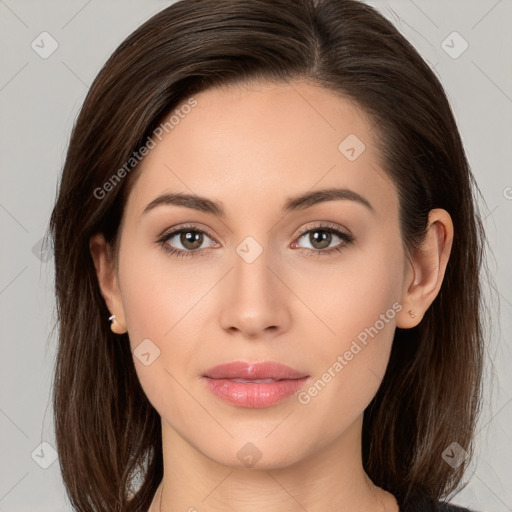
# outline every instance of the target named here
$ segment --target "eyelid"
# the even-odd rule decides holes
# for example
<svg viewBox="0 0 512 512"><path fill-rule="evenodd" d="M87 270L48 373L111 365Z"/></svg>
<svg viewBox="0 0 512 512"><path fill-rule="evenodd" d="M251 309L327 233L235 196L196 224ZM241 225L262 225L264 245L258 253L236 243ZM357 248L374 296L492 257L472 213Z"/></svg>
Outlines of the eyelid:
<svg viewBox="0 0 512 512"><path fill-rule="evenodd" d="M296 245L298 240L305 234L316 229L320 230L331 231L343 241L333 248L316 250L308 248L299 248L309 254L322 255L328 255L334 252L343 250L344 247L353 243L356 239L349 230L341 226L328 221L317 221L312 225L307 225L301 228L291 245ZM185 223L166 230L158 237L157 241L161 246L165 246L169 239L186 230L194 231L205 234L217 244L216 237L212 235L209 229L205 227L200 227L196 224L190 223ZM199 256L204 253L205 249L189 250L177 249L171 246L169 248L164 247L164 250L178 256L189 257Z"/></svg>
<svg viewBox="0 0 512 512"><path fill-rule="evenodd" d="M332 229L340 232L351 238L355 238L352 234L348 229L336 224L334 224L328 221L317 221L312 225L308 225L300 229L297 237L301 236L305 233L314 229Z"/></svg>
<svg viewBox="0 0 512 512"><path fill-rule="evenodd" d="M209 230L208 228L204 227L200 227L196 224L190 224L186 223L184 224L175 226L171 228L168 228L161 233L158 237L160 240L166 238L170 236L175 235L184 230L188 229L206 234L212 239L216 238Z"/></svg>
<svg viewBox="0 0 512 512"><path fill-rule="evenodd" d="M312 225L307 225L300 229L296 237L297 238L301 236L305 233L313 229L329 228L340 231L349 237L353 238L352 233L348 229L328 221L317 221ZM200 227L196 224L190 223L186 223L181 225L178 225L172 228L168 228L161 233L158 237L160 239L176 234L185 229L190 229L207 234L210 238L215 239L216 237L205 227Z"/></svg>

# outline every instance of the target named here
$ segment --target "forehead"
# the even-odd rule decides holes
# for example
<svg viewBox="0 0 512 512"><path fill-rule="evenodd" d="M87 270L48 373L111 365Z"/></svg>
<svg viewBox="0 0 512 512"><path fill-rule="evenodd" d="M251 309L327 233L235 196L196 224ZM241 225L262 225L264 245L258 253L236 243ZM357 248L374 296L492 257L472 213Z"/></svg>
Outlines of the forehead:
<svg viewBox="0 0 512 512"><path fill-rule="evenodd" d="M280 207L284 198L320 188L345 187L364 194L378 208L388 208L395 205L396 199L393 184L379 166L372 121L356 104L332 91L307 83L294 82L283 84L264 83L208 89L194 96L196 103L193 108L184 109L159 140L154 138L156 145L145 158L137 172L141 173L129 197L128 207L140 213L156 195L171 191L207 196L226 204L226 212L239 213L250 206L254 214L258 204L265 210L274 202ZM170 114L180 112L180 104Z"/></svg>

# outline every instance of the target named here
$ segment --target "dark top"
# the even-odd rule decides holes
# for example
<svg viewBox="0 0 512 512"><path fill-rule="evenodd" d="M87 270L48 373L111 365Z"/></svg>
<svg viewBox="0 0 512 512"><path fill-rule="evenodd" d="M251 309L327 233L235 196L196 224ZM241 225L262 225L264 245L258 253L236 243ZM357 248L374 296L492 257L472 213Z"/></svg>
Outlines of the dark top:
<svg viewBox="0 0 512 512"><path fill-rule="evenodd" d="M400 512L478 512L466 508L457 506L446 502L436 501L429 497L423 496L416 496L399 503L399 508Z"/></svg>

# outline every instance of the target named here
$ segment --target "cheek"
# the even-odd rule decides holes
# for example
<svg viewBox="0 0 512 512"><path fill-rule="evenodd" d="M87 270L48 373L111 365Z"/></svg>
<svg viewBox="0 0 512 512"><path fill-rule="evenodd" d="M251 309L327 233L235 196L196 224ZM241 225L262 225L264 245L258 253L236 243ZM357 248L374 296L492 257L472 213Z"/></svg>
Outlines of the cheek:
<svg viewBox="0 0 512 512"><path fill-rule="evenodd" d="M183 273L180 268L180 263L167 257L163 249L154 247L150 243L127 236L125 251L120 262L120 278L122 285L122 293L124 310L128 329L133 347L144 338L150 338L160 345L168 342L172 337L182 318L198 299L198 291L200 287L200 277L191 275L189 280L184 280Z"/></svg>
<svg viewBox="0 0 512 512"><path fill-rule="evenodd" d="M372 243L371 249L365 246L348 251L336 264L317 268L314 274L315 278L300 287L301 296L306 298L309 307L321 321L322 337L333 341L334 345L341 348L362 333L376 324L379 331L388 336L394 327L403 284L403 265L404 257L395 244L383 240L378 243Z"/></svg>
<svg viewBox="0 0 512 512"><path fill-rule="evenodd" d="M339 320L334 326L337 335L334 340L316 344L314 349L310 351L311 366L313 370L311 382L297 396L298 406L301 410L301 415L308 424L308 430L322 433L323 443L334 439L347 429L360 417L378 391L387 367L395 329L396 314L402 308L398 302L392 303L387 300L386 294L374 294L371 299L359 304L349 303L351 307L339 315Z"/></svg>
<svg viewBox="0 0 512 512"><path fill-rule="evenodd" d="M172 261L158 251L139 248L142 244L126 244L125 252L121 260L119 269L124 310L135 368L142 387L150 402L161 414L165 411L176 419L180 417L183 403L190 407L190 397L180 385L187 385L186 379L197 375L196 362L205 330L203 322L207 315L207 308L212 308L212 304L202 298L207 294L212 282L207 272L188 271L184 272L180 262Z"/></svg>
<svg viewBox="0 0 512 512"><path fill-rule="evenodd" d="M327 444L349 429L363 415L365 410L378 391L386 368L393 335L393 331L388 325L373 337L369 336L365 344L355 338L348 341L341 341L326 354L322 354L322 364L317 366L319 370L310 384L297 395L299 414L308 425L308 431L321 432L321 443Z"/></svg>
<svg viewBox="0 0 512 512"><path fill-rule="evenodd" d="M339 270L328 275L320 275L316 285L308 295L308 303L325 325L320 327L325 335L315 337L322 343L316 343L311 353L315 371L314 380L298 398L299 403L309 408L319 428L338 430L342 424L349 423L362 413L377 391L386 370L396 325L396 316L403 309L399 301L401 297L403 261L402 255L390 246L383 245L373 253L361 251L360 257L347 258L345 265L340 265ZM314 330L310 328L310 338Z"/></svg>
<svg viewBox="0 0 512 512"><path fill-rule="evenodd" d="M159 383L164 380L165 366L164 357L166 353L165 346L171 336L172 330L165 336L175 322L173 318L169 313L174 310L174 303L178 296L170 287L170 277L159 271L152 261L148 260L148 253L139 248L140 244L131 243L125 238L125 248L120 260L119 275L121 286L123 306L129 337L135 367L142 385L150 400Z"/></svg>

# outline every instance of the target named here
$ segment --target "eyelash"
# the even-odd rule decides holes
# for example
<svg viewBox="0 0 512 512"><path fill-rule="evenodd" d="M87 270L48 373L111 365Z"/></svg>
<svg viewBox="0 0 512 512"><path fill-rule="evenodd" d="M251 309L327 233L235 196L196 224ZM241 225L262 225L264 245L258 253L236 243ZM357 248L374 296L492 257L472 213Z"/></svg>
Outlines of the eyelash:
<svg viewBox="0 0 512 512"><path fill-rule="evenodd" d="M337 246L323 250L317 249L301 248L306 252L315 256L322 256L340 252L356 240L353 236L331 224L319 224L302 230L299 234L297 239L301 239L303 235L316 230L325 231L334 234L343 240ZM176 235L185 232L194 232L204 234L211 238L214 238L209 232L191 225L185 225L165 234L160 238L157 241L167 254L181 258L195 257L201 254L203 250L183 250L170 247L166 242Z"/></svg>

